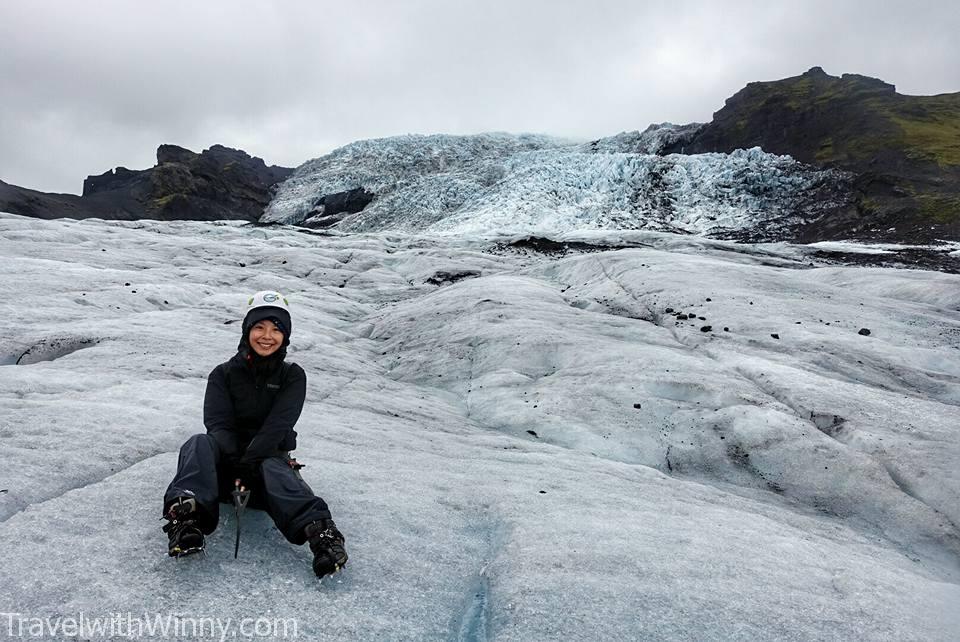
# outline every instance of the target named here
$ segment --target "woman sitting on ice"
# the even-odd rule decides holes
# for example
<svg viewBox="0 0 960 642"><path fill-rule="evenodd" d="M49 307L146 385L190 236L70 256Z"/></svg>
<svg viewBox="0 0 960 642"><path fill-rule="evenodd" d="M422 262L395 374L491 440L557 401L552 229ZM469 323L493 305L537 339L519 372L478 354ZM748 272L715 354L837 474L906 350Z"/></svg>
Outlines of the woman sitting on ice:
<svg viewBox="0 0 960 642"><path fill-rule="evenodd" d="M181 447L176 475L164 495L163 516L168 520L163 529L168 535L170 556L179 556L203 550L205 536L217 527L220 501L232 503L231 493L238 478L250 491L250 506L265 509L288 541L301 546L307 540L314 555L313 568L318 577L337 572L347 561L343 537L334 523L327 506L304 481L288 452L296 448L295 426L305 401L306 375L300 365L284 362L292 327L287 301L278 292L262 291L250 298L242 327L242 336L236 356L214 368L208 378L204 402L204 423L208 433L191 436Z"/></svg>

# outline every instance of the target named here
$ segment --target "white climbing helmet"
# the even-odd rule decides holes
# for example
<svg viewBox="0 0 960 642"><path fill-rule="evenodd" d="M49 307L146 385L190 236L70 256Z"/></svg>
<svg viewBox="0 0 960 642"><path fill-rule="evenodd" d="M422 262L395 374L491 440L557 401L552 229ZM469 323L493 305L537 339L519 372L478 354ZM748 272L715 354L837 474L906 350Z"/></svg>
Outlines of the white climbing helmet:
<svg viewBox="0 0 960 642"><path fill-rule="evenodd" d="M258 292L249 298L242 325L242 330L245 341L250 328L260 320L273 319L285 336L285 344L289 341L292 330L292 321L288 303L282 294L276 291L267 290Z"/></svg>
<svg viewBox="0 0 960 642"><path fill-rule="evenodd" d="M267 290L263 291L259 291L249 298L245 313L249 313L253 309L264 307L268 307L279 308L286 311L289 315L289 304L283 295L276 291Z"/></svg>

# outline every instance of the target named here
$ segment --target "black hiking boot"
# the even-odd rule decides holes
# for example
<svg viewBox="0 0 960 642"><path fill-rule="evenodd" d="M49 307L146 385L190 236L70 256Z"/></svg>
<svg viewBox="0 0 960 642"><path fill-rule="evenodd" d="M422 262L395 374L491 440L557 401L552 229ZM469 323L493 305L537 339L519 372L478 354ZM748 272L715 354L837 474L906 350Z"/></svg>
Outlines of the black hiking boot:
<svg viewBox="0 0 960 642"><path fill-rule="evenodd" d="M181 498L169 506L167 514L163 517L169 521L163 527L163 531L167 533L169 541L168 554L172 557L179 557L203 551L204 547L204 536L196 523L196 500L192 498Z"/></svg>
<svg viewBox="0 0 960 642"><path fill-rule="evenodd" d="M316 575L321 578L327 575L335 573L344 567L348 558L344 546L344 537L337 528L332 519L322 519L309 524L305 529L305 533L314 556L313 569Z"/></svg>

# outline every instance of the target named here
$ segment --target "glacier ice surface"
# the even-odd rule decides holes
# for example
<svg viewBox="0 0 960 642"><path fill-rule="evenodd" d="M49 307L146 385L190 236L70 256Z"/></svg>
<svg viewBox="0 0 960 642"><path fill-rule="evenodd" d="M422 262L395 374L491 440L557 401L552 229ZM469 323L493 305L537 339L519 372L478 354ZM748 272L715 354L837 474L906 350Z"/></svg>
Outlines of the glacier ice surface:
<svg viewBox="0 0 960 642"><path fill-rule="evenodd" d="M11 278L0 281L4 350L0 358L0 517L0 611L30 617L140 613L223 618L293 618L302 639L536 639L953 640L960 593L959 522L960 276L926 271L824 266L805 248L786 244L750 245L658 232L583 231L578 238L634 247L553 256L474 239L390 233L318 235L283 227L259 228L235 223L48 221L1 215L0 250ZM232 517L209 538L206 556L169 560L157 512L181 442L199 429L205 376L236 347L240 311L246 294L270 287L287 293L296 322L290 358L306 368L308 400L298 426L305 480L330 504L352 556L346 571L320 583L311 575L309 550L288 545L263 513L248 512L239 560L232 559ZM61 336L89 344L18 366L16 356Z"/></svg>

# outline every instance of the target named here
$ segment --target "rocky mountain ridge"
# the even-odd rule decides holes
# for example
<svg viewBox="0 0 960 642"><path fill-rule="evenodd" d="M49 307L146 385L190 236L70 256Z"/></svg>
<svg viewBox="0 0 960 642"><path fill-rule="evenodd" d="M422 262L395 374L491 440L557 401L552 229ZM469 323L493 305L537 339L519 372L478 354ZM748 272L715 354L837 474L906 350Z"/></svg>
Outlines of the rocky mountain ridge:
<svg viewBox="0 0 960 642"><path fill-rule="evenodd" d="M276 166L267 166L264 161L243 151L216 144L198 154L188 149L174 145L160 145L157 151L157 165L146 170L132 170L122 167L89 177L84 182L82 196L38 192L0 182L0 209L12 213L48 219L64 217L77 218L187 220L218 220L225 219L258 220L272 196L274 187L292 173L293 169Z"/></svg>
<svg viewBox="0 0 960 642"><path fill-rule="evenodd" d="M837 209L799 231L798 240L857 238L921 242L960 238L960 92L928 96L910 96L897 93L894 85L875 78L852 74L834 77L815 66L801 75L776 81L751 83L731 97L707 124L690 137L665 146L663 153L699 154L709 152L729 153L733 150L758 146L768 153L790 155L799 161L825 168L835 168L854 174L852 207Z"/></svg>

